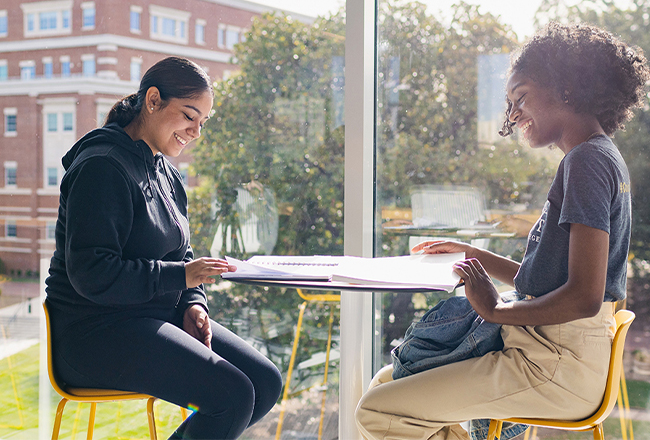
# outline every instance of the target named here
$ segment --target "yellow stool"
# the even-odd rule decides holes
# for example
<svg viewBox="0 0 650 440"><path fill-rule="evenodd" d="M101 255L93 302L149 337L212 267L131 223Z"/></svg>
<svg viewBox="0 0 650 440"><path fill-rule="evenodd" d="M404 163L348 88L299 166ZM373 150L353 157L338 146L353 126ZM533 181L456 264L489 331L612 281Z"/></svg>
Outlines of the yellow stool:
<svg viewBox="0 0 650 440"><path fill-rule="evenodd" d="M628 310L620 310L615 314L616 324L616 330L613 342L604 397L601 405L593 415L583 420L576 421L545 419L513 418L491 421L487 440L493 440L500 437L502 426L504 421L548 428L561 429L573 431L592 431L595 440L604 440L603 421L608 417L617 401L619 402L619 408L623 411L619 392L621 385L623 355L626 335L631 324L635 317L634 313ZM627 401L627 390L625 389L622 393Z"/></svg>
<svg viewBox="0 0 650 440"><path fill-rule="evenodd" d="M147 413L149 428L150 440L156 440L157 436L155 424L154 410L153 406L156 398L145 394L117 390L64 387L59 385L54 374L52 350L52 343L50 327L50 320L47 301L43 301L43 306L46 320L47 336L47 357L48 373L51 384L54 389L62 398L57 407L52 436L52 440L58 439L62 416L67 401L86 402L92 403L91 404L87 435L87 439L91 440L93 436L94 425L96 409L96 404L100 402L134 400L147 400ZM187 412L185 408L181 408L181 411L183 419L187 418Z"/></svg>
<svg viewBox="0 0 650 440"><path fill-rule="evenodd" d="M299 295L304 301L299 307L300 311L287 374L287 377L281 402L281 407L275 439L280 440L284 417L286 402L289 397L289 389L299 341L304 313L308 302L319 302L340 303L340 294L304 294L302 289L296 289ZM318 440L322 440L322 435L325 405L326 399L326 390L332 337L333 315L333 306L330 309L329 323L324 375L322 384L323 388L323 393L320 416Z"/></svg>

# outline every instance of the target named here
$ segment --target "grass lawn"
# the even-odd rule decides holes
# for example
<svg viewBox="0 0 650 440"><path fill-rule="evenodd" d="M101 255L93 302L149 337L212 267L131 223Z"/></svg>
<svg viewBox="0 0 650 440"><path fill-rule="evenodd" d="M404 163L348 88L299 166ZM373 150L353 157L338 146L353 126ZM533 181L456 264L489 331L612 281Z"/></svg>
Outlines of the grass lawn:
<svg viewBox="0 0 650 440"><path fill-rule="evenodd" d="M39 344L12 356L0 360L0 439L17 439L34 440L38 438L39 408ZM146 413L146 401L134 401L98 403L97 408L94 439L149 439L149 434ZM85 439L90 405L89 403L68 402L64 411L59 439ZM156 425L159 439L166 439L181 421L180 410L177 406L158 400L155 405ZM51 388L51 408L52 420L61 397ZM51 437L51 430L47 437Z"/></svg>
<svg viewBox="0 0 650 440"><path fill-rule="evenodd" d="M34 440L38 439L39 407L38 389L39 359L39 345L35 345L13 356L0 360L0 439L25 440ZM112 402L98 404L95 427L95 439L149 439L145 400L144 401ZM61 439L85 439L90 405L69 402L64 413L60 434ZM157 430L159 439L166 439L181 421L180 411L178 407L163 401L157 401L155 408ZM627 380L631 407L644 410L649 407L650 397L650 382ZM538 437L550 440L592 440L592 433L539 429ZM607 440L622 439L620 423L618 417L610 417L605 423L605 435ZM650 440L650 421L635 421L633 425L634 440ZM55 391L51 389L51 416L53 421L55 411L60 398ZM282 437L291 438L288 430ZM51 436L49 429L46 438Z"/></svg>

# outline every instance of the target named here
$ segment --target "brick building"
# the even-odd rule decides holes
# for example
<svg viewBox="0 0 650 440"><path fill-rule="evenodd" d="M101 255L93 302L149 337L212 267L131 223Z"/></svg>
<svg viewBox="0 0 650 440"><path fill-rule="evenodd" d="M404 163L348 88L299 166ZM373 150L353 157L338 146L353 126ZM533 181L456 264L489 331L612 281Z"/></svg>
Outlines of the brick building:
<svg viewBox="0 0 650 440"><path fill-rule="evenodd" d="M141 75L158 60L170 55L189 57L203 67L213 79L222 79L235 68L231 63L232 47L242 40L254 17L273 8L244 0L61 0L31 1L19 0L0 4L0 165L2 169L0 188L0 270L14 275L36 273L41 258L50 256L54 248L54 228L57 216L59 184L63 173L61 158L80 136L101 124L107 112L116 100L137 90ZM187 173L191 157L186 152L172 160L191 186L193 180ZM296 18L307 21L314 19L293 14Z"/></svg>

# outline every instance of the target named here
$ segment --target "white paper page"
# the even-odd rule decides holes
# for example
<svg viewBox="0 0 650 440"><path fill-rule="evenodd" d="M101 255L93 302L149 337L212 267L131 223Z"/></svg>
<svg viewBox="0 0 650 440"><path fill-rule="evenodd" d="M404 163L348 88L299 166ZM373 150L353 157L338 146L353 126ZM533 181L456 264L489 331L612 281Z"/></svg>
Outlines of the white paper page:
<svg viewBox="0 0 650 440"><path fill-rule="evenodd" d="M465 253L454 253L450 254L418 255L391 257L346 259L344 264L340 265L333 275L331 280L354 283L381 284L391 284L397 286L411 286L436 287L451 291L460 281L460 277L452 271L454 263L465 258Z"/></svg>
<svg viewBox="0 0 650 440"><path fill-rule="evenodd" d="M254 257L247 261L242 261L231 257L225 256L228 263L237 267L236 272L227 272L221 276L225 279L249 279L272 280L317 280L328 281L330 278L335 266L321 264L315 265L314 257L266 257L258 258Z"/></svg>

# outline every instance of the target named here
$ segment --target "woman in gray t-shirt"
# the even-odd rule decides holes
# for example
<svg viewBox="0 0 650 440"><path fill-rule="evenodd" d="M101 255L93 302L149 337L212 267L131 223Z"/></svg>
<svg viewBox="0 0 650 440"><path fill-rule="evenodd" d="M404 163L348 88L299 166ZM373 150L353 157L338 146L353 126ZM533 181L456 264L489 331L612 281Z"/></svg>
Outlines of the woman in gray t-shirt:
<svg viewBox="0 0 650 440"><path fill-rule="evenodd" d="M365 438L469 438L458 423L468 419L523 417L580 419L591 415L602 401L611 346L614 302L625 298L626 269L631 223L630 180L625 162L610 138L632 116L632 110L645 102L645 85L650 77L647 62L641 51L628 45L607 32L593 26L550 24L531 39L513 59L506 87L508 105L502 135L507 137L516 127L532 149L556 145L564 154L540 218L529 233L526 253L522 264L461 242L423 242L412 249L429 253L465 252L466 258L454 268L464 281L466 296L477 313L487 321L502 324L503 350L434 368L392 382L390 365L373 377L370 390L362 397L356 412L357 424ZM515 287L528 300L505 303L501 300L490 277Z"/></svg>

